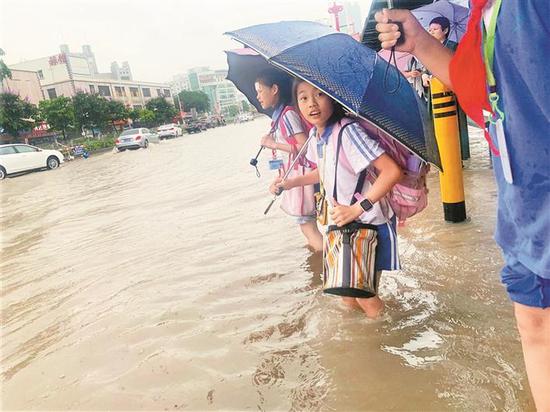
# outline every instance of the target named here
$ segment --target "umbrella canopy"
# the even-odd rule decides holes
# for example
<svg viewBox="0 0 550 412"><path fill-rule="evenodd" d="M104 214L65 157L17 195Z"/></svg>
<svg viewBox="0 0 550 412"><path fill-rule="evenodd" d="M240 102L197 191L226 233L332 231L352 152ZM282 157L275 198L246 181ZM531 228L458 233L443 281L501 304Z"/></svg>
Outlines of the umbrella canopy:
<svg viewBox="0 0 550 412"><path fill-rule="evenodd" d="M426 30L428 30L430 22L433 18L440 17L446 17L450 22L450 26L448 38L450 40L458 43L464 34L466 30L469 17L469 9L450 2L446 0L440 0L433 3L412 10L413 14Z"/></svg>
<svg viewBox="0 0 550 412"><path fill-rule="evenodd" d="M244 48L226 51L228 67L229 68L227 77L248 100L258 111L271 117L274 109L272 108L266 110L262 108L256 97L255 80L260 73L267 69L275 69L266 60L256 52L250 48ZM282 71L290 84L292 83L292 78Z"/></svg>
<svg viewBox="0 0 550 412"><path fill-rule="evenodd" d="M364 46L346 34L336 32L327 26L312 22L291 21L258 25L226 33L243 44L255 50L271 64L291 74L308 82L326 93L353 113L360 116L395 139L423 159L440 167L439 153L434 143L433 127L425 106L398 70L389 68L386 62L378 56L376 52ZM389 92L399 82L400 86L397 90Z"/></svg>

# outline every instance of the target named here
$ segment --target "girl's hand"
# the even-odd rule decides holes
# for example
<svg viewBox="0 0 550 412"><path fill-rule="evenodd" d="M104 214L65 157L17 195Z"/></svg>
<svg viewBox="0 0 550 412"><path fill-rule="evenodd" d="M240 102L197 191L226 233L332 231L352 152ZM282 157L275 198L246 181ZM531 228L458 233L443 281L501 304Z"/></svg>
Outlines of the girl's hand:
<svg viewBox="0 0 550 412"><path fill-rule="evenodd" d="M276 143L272 135L266 135L261 138L261 146L263 146L269 149L276 149Z"/></svg>
<svg viewBox="0 0 550 412"><path fill-rule="evenodd" d="M293 179L288 179L283 182L281 177L277 177L272 183L270 186L270 192L275 195L281 193L279 193L280 189L287 190L288 190L294 187L293 184Z"/></svg>
<svg viewBox="0 0 550 412"><path fill-rule="evenodd" d="M333 207L330 212L332 220L336 225L340 227L355 220L364 212L359 203L358 202L351 206L341 205L334 201L333 202Z"/></svg>
<svg viewBox="0 0 550 412"><path fill-rule="evenodd" d="M385 49L390 49L395 46L395 50L411 53L414 53L418 38L422 36L426 32L411 12L407 10L391 9L384 9L375 14L375 19L377 23L376 29L379 33L378 38L381 43L381 47ZM404 34L399 31L399 26L394 23L397 22L403 23L402 24ZM397 40L404 35L404 42L396 46Z"/></svg>

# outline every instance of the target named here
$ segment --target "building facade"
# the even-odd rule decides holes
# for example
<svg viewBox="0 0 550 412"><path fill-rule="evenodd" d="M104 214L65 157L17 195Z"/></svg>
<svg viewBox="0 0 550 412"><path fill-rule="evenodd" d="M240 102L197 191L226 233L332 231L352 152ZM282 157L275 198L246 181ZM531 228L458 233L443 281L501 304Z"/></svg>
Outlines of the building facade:
<svg viewBox="0 0 550 412"><path fill-rule="evenodd" d="M22 99L38 106L39 101L44 100L44 97L37 72L24 70L11 69L12 78L5 78L0 86L0 90L2 93L6 92L16 94Z"/></svg>
<svg viewBox="0 0 550 412"><path fill-rule="evenodd" d="M9 66L11 70L35 72L39 80L43 95L45 99L52 99L61 96L71 97L80 92L98 94L109 99L117 100L132 108L143 108L146 103L153 98L162 97L172 102L172 93L168 84L133 80L129 64L124 61L120 67L115 61L111 66L111 73L99 73L91 47L87 45L83 46L81 53L71 53L66 45L61 45L59 54L40 58L15 64Z"/></svg>
<svg viewBox="0 0 550 412"><path fill-rule="evenodd" d="M183 90L198 91L202 91L208 96L210 105L209 111L212 113L227 115L230 106L236 106L240 112L243 106L242 102L247 100L245 96L229 81L226 78L227 74L227 70L212 70L208 67L196 67L188 71L186 75L175 76L171 86L174 95Z"/></svg>

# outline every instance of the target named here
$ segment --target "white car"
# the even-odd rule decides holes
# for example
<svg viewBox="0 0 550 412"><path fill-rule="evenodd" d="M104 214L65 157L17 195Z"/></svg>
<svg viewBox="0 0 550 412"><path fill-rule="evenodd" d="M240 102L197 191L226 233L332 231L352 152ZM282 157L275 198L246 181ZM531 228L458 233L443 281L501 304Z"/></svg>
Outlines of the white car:
<svg viewBox="0 0 550 412"><path fill-rule="evenodd" d="M172 137L176 137L184 135L183 134L182 128L177 125L178 124L170 123L172 124L168 124L162 125L157 128L157 132L159 136L160 139Z"/></svg>
<svg viewBox="0 0 550 412"><path fill-rule="evenodd" d="M159 141L159 136L155 133L146 128L136 128L134 129L129 129L122 132L115 142L116 147L119 151L123 151L129 149L147 148L151 142L158 143Z"/></svg>
<svg viewBox="0 0 550 412"><path fill-rule="evenodd" d="M56 169L64 161L64 157L62 153L56 150L48 150L25 144L5 144L0 146L0 181L8 175L15 173L45 168L52 169Z"/></svg>

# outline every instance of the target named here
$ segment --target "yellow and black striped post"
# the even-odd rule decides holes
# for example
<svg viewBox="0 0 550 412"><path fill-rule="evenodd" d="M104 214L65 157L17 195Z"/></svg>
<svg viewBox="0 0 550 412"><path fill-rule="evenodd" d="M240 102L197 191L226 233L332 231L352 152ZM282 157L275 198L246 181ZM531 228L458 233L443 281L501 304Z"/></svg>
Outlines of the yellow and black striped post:
<svg viewBox="0 0 550 412"><path fill-rule="evenodd" d="M457 113L457 105L455 95L440 81L433 76L430 84L435 134L443 170L440 174L440 186L445 220L451 222L463 222L466 218L466 213L462 166L461 152Z"/></svg>

